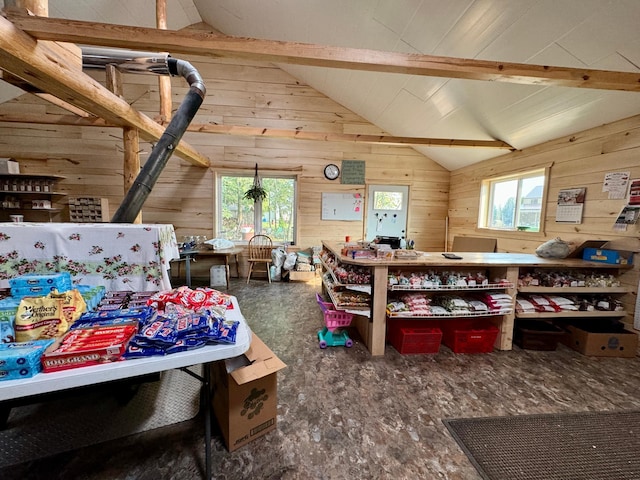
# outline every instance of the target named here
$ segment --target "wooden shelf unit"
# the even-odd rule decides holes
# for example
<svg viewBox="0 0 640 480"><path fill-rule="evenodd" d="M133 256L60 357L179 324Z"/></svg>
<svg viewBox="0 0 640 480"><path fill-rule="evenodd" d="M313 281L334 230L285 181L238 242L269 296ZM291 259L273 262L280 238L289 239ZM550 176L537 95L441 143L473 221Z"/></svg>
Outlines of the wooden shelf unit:
<svg viewBox="0 0 640 480"><path fill-rule="evenodd" d="M47 221L51 222L64 210L59 203L61 197L66 197L65 193L56 190L57 183L66 177L53 175L21 174L0 174L0 221L9 221L11 215L17 214L25 216L24 221Z"/></svg>
<svg viewBox="0 0 640 480"><path fill-rule="evenodd" d="M350 258L342 255L341 250L344 244L340 243L323 241L323 248L332 254L340 264L354 265L371 268L371 315L369 322L358 328L366 346L373 356L384 355L388 301L390 293L395 293L389 288L388 281L389 272L404 269L417 271L426 269L457 270L487 270L492 278L498 277L506 280L506 284L496 290L503 291L513 297L514 307L509 313L499 313L494 316L500 330L494 347L500 350L511 350L516 313L515 304L519 274L521 270L536 268L554 269L578 269L617 272L628 270L632 267L585 261L581 259L545 259L532 254L525 254L470 252L458 252L462 259L447 259L442 256L442 252L420 252L420 257L409 259L374 259ZM574 287L580 289L578 293L601 294L627 294L627 290L620 287L607 288L602 291L586 287ZM536 291L527 286L527 292L550 293L549 287L535 287ZM607 312L600 317L624 317L626 312ZM573 289L551 287L554 293L568 293ZM537 318L558 318L558 313L551 313ZM594 312L570 312L583 314L588 313L595 317L603 311ZM460 291L449 289L449 293ZM428 288L429 292L439 291Z"/></svg>

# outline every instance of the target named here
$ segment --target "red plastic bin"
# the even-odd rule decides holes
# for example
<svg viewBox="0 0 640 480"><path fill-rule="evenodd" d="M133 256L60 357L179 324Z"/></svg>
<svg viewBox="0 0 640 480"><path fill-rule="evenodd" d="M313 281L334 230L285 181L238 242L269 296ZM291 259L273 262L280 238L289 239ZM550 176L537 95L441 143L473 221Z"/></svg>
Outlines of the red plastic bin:
<svg viewBox="0 0 640 480"><path fill-rule="evenodd" d="M451 321L449 325L443 325L443 337L442 342L455 353L465 354L480 353L489 353L493 351L495 342L498 336L499 330L495 325L489 324L476 324L463 321L459 322Z"/></svg>
<svg viewBox="0 0 640 480"><path fill-rule="evenodd" d="M389 328L389 340L393 347L401 354L429 354L438 353L443 334L439 328L418 328L403 327L399 328Z"/></svg>

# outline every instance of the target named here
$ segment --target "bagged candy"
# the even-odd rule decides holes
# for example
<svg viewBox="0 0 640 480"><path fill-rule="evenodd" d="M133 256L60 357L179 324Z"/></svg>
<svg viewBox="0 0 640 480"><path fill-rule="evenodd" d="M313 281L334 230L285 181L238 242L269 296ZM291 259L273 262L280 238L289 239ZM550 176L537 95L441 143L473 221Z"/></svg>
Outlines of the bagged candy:
<svg viewBox="0 0 640 480"><path fill-rule="evenodd" d="M63 300L59 298L43 297L23 297L20 302L16 316L15 323L16 341L23 342L33 340L53 338L61 335L67 331L69 326L64 314L63 307Z"/></svg>

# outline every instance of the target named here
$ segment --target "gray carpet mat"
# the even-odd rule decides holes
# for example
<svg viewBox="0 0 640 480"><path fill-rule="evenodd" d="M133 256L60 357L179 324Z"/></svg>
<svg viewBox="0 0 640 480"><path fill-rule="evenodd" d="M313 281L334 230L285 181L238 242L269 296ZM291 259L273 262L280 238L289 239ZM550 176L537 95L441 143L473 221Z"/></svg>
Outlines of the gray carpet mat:
<svg viewBox="0 0 640 480"><path fill-rule="evenodd" d="M133 397L125 403L111 392L108 386L97 386L93 389L72 391L62 397L29 405L14 407L11 411L6 428L0 431L0 468L25 462L72 450L191 419L198 414L201 382L180 370L170 370L163 373L159 380L141 384ZM201 366L190 367L197 374L201 374Z"/></svg>
<svg viewBox="0 0 640 480"><path fill-rule="evenodd" d="M484 479L493 480L640 480L640 411L620 412L589 412L573 414L548 414L482 418L444 419L443 422Z"/></svg>

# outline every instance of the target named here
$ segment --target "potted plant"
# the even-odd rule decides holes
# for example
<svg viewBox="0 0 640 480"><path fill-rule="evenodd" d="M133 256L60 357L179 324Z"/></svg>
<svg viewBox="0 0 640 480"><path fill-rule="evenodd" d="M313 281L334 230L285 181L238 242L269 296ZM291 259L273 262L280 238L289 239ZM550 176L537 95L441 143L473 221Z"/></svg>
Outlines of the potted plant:
<svg viewBox="0 0 640 480"><path fill-rule="evenodd" d="M258 173L258 166L256 162L255 168L255 172L254 179L252 187L245 192L243 198L247 199L251 199L255 203L263 201L268 195L267 191L262 187L260 179Z"/></svg>

